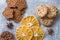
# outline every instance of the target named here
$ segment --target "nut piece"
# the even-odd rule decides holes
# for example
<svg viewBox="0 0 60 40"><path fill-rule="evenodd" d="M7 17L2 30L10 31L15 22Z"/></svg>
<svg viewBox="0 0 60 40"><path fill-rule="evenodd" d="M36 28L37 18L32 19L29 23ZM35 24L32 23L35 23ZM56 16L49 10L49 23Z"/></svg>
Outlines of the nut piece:
<svg viewBox="0 0 60 40"><path fill-rule="evenodd" d="M58 11L56 7L52 5L48 6L48 12L47 16L48 18L52 18L56 17L57 13L57 11Z"/></svg>
<svg viewBox="0 0 60 40"><path fill-rule="evenodd" d="M13 18L13 9L7 8L6 7L3 13L3 15L4 15L6 19L10 19Z"/></svg>
<svg viewBox="0 0 60 40"><path fill-rule="evenodd" d="M48 29L48 33L50 36L53 32L53 30L52 29Z"/></svg>
<svg viewBox="0 0 60 40"><path fill-rule="evenodd" d="M11 23L7 23L7 27L11 29L13 28L13 24Z"/></svg>
<svg viewBox="0 0 60 40"><path fill-rule="evenodd" d="M22 18L23 11L19 11L18 9L14 9L14 14L13 12L14 17L11 19L15 22L20 22Z"/></svg>
<svg viewBox="0 0 60 40"><path fill-rule="evenodd" d="M1 37L5 39L6 40L14 40L14 38L13 34L7 31L3 31L5 32L2 32Z"/></svg>
<svg viewBox="0 0 60 40"><path fill-rule="evenodd" d="M44 25L45 26L51 26L54 20L55 19L50 19L46 17L47 18L42 18L40 19L40 23Z"/></svg>
<svg viewBox="0 0 60 40"><path fill-rule="evenodd" d="M18 5L17 6L19 10L21 10L27 8L26 1L27 0L19 0Z"/></svg>
<svg viewBox="0 0 60 40"><path fill-rule="evenodd" d="M40 5L42 6L38 6L36 9L36 13L40 18L41 16L41 18L46 16L48 9L46 5Z"/></svg>

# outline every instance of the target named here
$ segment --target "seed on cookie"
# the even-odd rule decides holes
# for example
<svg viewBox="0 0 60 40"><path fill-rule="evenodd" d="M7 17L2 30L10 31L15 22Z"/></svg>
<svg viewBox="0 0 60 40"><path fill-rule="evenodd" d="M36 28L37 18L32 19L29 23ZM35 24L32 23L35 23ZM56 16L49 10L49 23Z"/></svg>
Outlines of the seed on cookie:
<svg viewBox="0 0 60 40"><path fill-rule="evenodd" d="M41 18L46 16L48 9L46 5L40 5L42 6L38 6L36 9L36 14L41 17Z"/></svg>
<svg viewBox="0 0 60 40"><path fill-rule="evenodd" d="M19 10L25 9L27 7L26 2L26 0L19 0L18 5L17 6Z"/></svg>
<svg viewBox="0 0 60 40"><path fill-rule="evenodd" d="M5 39L6 40L14 40L14 38L13 34L7 31L3 31L5 32L2 32L1 37Z"/></svg>
<svg viewBox="0 0 60 40"><path fill-rule="evenodd" d="M7 9L6 7L3 13L3 14L6 19L10 19L13 18L13 9L11 9L7 7Z"/></svg>
<svg viewBox="0 0 60 40"><path fill-rule="evenodd" d="M13 15L14 15L12 19L14 22L20 22L22 18L22 15L24 12L17 9L14 9L14 11Z"/></svg>
<svg viewBox="0 0 60 40"><path fill-rule="evenodd" d="M46 17L47 18L42 18L40 19L40 23L44 25L45 26L51 26L54 20L55 19L51 19Z"/></svg>
<svg viewBox="0 0 60 40"><path fill-rule="evenodd" d="M57 13L57 11L58 11L56 7L52 5L49 5L48 8L48 12L47 16L48 18L52 18L56 17Z"/></svg>

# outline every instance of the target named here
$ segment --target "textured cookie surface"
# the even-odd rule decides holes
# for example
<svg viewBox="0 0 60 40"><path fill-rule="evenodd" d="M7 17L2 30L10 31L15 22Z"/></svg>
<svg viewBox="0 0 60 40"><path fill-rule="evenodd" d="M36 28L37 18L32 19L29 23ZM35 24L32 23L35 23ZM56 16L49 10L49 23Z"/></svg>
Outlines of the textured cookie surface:
<svg viewBox="0 0 60 40"><path fill-rule="evenodd" d="M14 38L13 34L7 31L4 31L1 35L1 37L5 39L6 40L14 40Z"/></svg>
<svg viewBox="0 0 60 40"><path fill-rule="evenodd" d="M6 0L8 7L16 7L18 5L18 1L20 0Z"/></svg>
<svg viewBox="0 0 60 40"><path fill-rule="evenodd" d="M44 34L44 32L42 28L38 27L33 27L31 28L33 32L33 35L32 40L43 40Z"/></svg>
<svg viewBox="0 0 60 40"><path fill-rule="evenodd" d="M31 39L33 35L33 33L31 29L27 27L21 26L17 29L16 34L17 40L31 40Z"/></svg>
<svg viewBox="0 0 60 40"><path fill-rule="evenodd" d="M36 14L41 17L47 16L46 15L48 10L47 6L43 5L41 5L37 7L36 10Z"/></svg>
<svg viewBox="0 0 60 40"><path fill-rule="evenodd" d="M23 11L19 11L18 9L14 9L14 11L13 15L14 15L12 19L14 20L12 21L19 22L20 22L22 18Z"/></svg>
<svg viewBox="0 0 60 40"><path fill-rule="evenodd" d="M54 20L55 19L45 18L41 18L40 21L40 23L44 25L45 26L51 26Z"/></svg>
<svg viewBox="0 0 60 40"><path fill-rule="evenodd" d="M21 25L25 25L30 27L35 26L39 26L38 20L33 16L28 16L21 21Z"/></svg>
<svg viewBox="0 0 60 40"><path fill-rule="evenodd" d="M4 17L7 19L13 18L13 9L7 8L6 7L3 13Z"/></svg>
<svg viewBox="0 0 60 40"><path fill-rule="evenodd" d="M26 2L26 0L19 0L18 5L17 6L19 10L21 10L27 7Z"/></svg>
<svg viewBox="0 0 60 40"><path fill-rule="evenodd" d="M58 11L56 7L52 5L49 5L48 8L48 12L47 16L48 18L52 18L56 17L57 13L57 11Z"/></svg>

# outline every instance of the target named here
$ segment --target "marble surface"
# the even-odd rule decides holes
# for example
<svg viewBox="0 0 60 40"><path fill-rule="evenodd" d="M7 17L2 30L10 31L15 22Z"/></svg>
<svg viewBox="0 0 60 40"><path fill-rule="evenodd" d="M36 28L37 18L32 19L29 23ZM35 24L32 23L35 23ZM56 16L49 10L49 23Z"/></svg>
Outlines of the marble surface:
<svg viewBox="0 0 60 40"><path fill-rule="evenodd" d="M27 0L27 5L28 7L24 15L24 17L29 16L27 15L31 15L35 16L38 20L39 22L40 20L38 16L36 16L35 8L39 5L43 4L47 5L51 4L56 6L58 9L58 14L55 20L53 25L50 27L49 27L50 29L51 27L54 31L53 35L48 35L47 29L48 29L48 27L44 27L43 25L40 26L44 29L45 35L45 36L43 40L60 40L60 0ZM16 28L19 26L19 23L15 23L12 21L10 21L6 20L2 14L2 13L7 5L6 2L6 0L0 0L0 34L4 31L6 30L13 33L15 35ZM8 22L12 22L14 26L14 28L12 30L6 27L6 26ZM15 40L16 40L16 39L15 38Z"/></svg>

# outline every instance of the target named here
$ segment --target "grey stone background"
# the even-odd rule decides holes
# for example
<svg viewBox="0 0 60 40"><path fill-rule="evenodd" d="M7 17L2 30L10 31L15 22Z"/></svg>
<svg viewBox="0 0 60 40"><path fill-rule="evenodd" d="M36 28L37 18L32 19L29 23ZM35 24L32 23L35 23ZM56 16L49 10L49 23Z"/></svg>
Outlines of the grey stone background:
<svg viewBox="0 0 60 40"><path fill-rule="evenodd" d="M35 16L38 20L39 22L40 20L38 16L36 16L35 8L39 5L43 4L47 5L51 4L56 6L58 9L58 14L55 20L53 25L50 27L45 27L42 25L40 26L44 29L45 35L45 36L43 40L60 40L60 0L27 0L27 5L28 7L24 16L25 17L29 15L31 15ZM12 21L10 21L6 20L2 14L2 13L7 5L6 2L6 0L0 0L0 34L4 31L6 30L11 32L15 35L16 28L19 26L19 23L15 23ZM8 22L12 22L14 26L14 28L12 30L7 28L6 26ZM54 31L53 35L48 35L47 30L48 28L52 28ZM15 38L15 40L16 40L16 39Z"/></svg>

